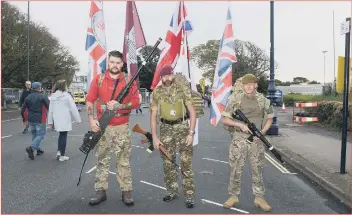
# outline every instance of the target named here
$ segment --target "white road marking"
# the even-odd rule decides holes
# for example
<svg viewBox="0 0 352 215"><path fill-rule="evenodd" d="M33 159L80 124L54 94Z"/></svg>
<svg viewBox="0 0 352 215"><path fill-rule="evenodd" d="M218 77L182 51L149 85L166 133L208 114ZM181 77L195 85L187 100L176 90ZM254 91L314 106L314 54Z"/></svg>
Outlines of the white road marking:
<svg viewBox="0 0 352 215"><path fill-rule="evenodd" d="M265 158L275 167L281 172L285 174L295 174L297 173L292 173L290 172L284 167L269 155L266 152L265 154ZM228 162L214 159L208 158L203 158L201 159L206 160L222 163L224 163L228 164Z"/></svg>
<svg viewBox="0 0 352 215"><path fill-rule="evenodd" d="M152 186L165 190L166 190L166 188L158 185L154 184L144 181L139 181L142 183Z"/></svg>
<svg viewBox="0 0 352 215"><path fill-rule="evenodd" d="M93 172L96 168L96 166L95 166L86 172L87 174ZM116 173L111 171L108 172L111 174L116 175Z"/></svg>
<svg viewBox="0 0 352 215"><path fill-rule="evenodd" d="M96 166L95 166L88 171L85 173L89 173L95 170L96 168Z"/></svg>
<svg viewBox="0 0 352 215"><path fill-rule="evenodd" d="M214 161L217 162L224 163L228 164L228 162L219 160L217 160L209 158L201 158L204 160Z"/></svg>
<svg viewBox="0 0 352 215"><path fill-rule="evenodd" d="M145 147L134 145L131 146L139 148L143 148Z"/></svg>
<svg viewBox="0 0 352 215"><path fill-rule="evenodd" d="M4 136L0 137L3 139L6 138L13 136L11 135L6 135L8 136Z"/></svg>
<svg viewBox="0 0 352 215"><path fill-rule="evenodd" d="M13 118L15 119L2 120L2 122L6 122L11 121L22 119L23 118Z"/></svg>
<svg viewBox="0 0 352 215"><path fill-rule="evenodd" d="M223 204L222 204L208 200L204 199L201 199L202 202L204 202L216 205L222 207L223 207ZM243 213L248 214L249 212L239 209L232 207L230 208L229 209L237 211Z"/></svg>
<svg viewBox="0 0 352 215"><path fill-rule="evenodd" d="M283 173L290 173L288 170L279 163L273 158L269 155L265 153L265 158L270 162Z"/></svg>

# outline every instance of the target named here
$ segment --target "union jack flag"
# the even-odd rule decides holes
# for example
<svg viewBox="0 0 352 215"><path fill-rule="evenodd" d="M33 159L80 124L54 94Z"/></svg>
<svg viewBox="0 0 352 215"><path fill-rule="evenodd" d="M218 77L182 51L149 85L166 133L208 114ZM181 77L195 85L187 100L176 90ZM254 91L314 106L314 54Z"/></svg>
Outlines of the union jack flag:
<svg viewBox="0 0 352 215"><path fill-rule="evenodd" d="M212 88L212 92L210 114L210 123L215 126L216 126L220 119L221 115L225 108L226 104L231 92L232 86L232 64L237 62L237 58L235 54L235 40L233 35L232 24L232 20L230 10L228 7L227 15L226 24L224 32L220 43L217 62L214 74L214 79Z"/></svg>
<svg viewBox="0 0 352 215"><path fill-rule="evenodd" d="M85 49L89 55L89 60L88 62L89 66L89 70L87 80L87 90L88 90L91 82L95 76L106 71L107 65L107 54L105 30L105 25L103 9L103 1L91 1L91 4L89 16L89 23L86 40L86 45Z"/></svg>
<svg viewBox="0 0 352 215"><path fill-rule="evenodd" d="M159 73L161 69L166 65L170 65L174 68L180 56L181 47L183 39L183 30L185 30L188 34L194 30L192 24L189 20L183 2L179 2L178 6L176 7L173 15L171 19L169 27L165 39L162 44L163 47L161 51L160 57L154 75L151 87L149 88L154 89L158 85L160 80ZM183 13L184 10L184 15Z"/></svg>

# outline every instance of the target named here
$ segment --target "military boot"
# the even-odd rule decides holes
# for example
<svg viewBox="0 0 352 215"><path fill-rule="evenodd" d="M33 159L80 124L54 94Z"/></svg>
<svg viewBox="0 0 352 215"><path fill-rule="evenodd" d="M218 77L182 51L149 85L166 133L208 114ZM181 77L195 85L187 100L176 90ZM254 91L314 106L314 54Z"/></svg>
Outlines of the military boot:
<svg viewBox="0 0 352 215"><path fill-rule="evenodd" d="M125 205L130 206L134 204L134 201L132 195L132 191L122 191L122 201L123 201Z"/></svg>
<svg viewBox="0 0 352 215"><path fill-rule="evenodd" d="M195 207L195 205L194 198L192 197L187 197L185 201L185 205L187 208L191 208Z"/></svg>
<svg viewBox="0 0 352 215"><path fill-rule="evenodd" d="M239 200L237 196L233 195L234 196L230 196L230 197L223 205L223 207L228 208L228 209L232 207L239 202Z"/></svg>
<svg viewBox="0 0 352 215"><path fill-rule="evenodd" d="M163 201L168 202L169 202L179 197L180 196L176 193L171 193L163 197Z"/></svg>
<svg viewBox="0 0 352 215"><path fill-rule="evenodd" d="M271 207L264 199L259 197L255 197L254 204L255 206L260 208L264 211L267 212L271 211L272 208Z"/></svg>
<svg viewBox="0 0 352 215"><path fill-rule="evenodd" d="M96 191L96 193L95 197L91 198L90 202L89 200L89 205L93 205L91 206L99 204L107 199L106 191L104 190L98 190L100 191Z"/></svg>

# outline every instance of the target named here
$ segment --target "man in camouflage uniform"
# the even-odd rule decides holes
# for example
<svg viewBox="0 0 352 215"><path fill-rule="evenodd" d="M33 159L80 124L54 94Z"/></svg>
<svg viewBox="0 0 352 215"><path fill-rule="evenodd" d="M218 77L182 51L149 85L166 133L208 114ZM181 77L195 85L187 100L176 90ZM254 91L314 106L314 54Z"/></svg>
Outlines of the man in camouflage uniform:
<svg viewBox="0 0 352 215"><path fill-rule="evenodd" d="M96 194L89 202L90 205L96 205L106 200L107 198L106 192L108 188L108 180L110 165L111 153L114 153L117 161L116 166L116 176L122 192L122 201L127 205L134 205L132 193L132 176L130 164L130 160L132 148L131 137L129 129L129 118L131 110L139 107L139 94L136 82L134 81L126 97L120 104L115 99L125 86L127 85L129 78L123 70L125 62L123 62L123 54L117 51L110 51L108 61L108 70L103 74L98 75L92 80L86 100L86 104L89 120L90 127L94 133L100 131L99 121L94 117L93 104L96 102L97 115L99 119L105 110L109 110L110 114L114 114L98 144L98 159L96 168L95 187Z"/></svg>
<svg viewBox="0 0 352 215"><path fill-rule="evenodd" d="M154 147L158 149L160 144L164 147L166 151L170 154L174 161L176 161L176 148L179 148L180 153L181 167L183 171L187 174L187 177L183 176L182 185L184 195L186 199L185 205L189 208L193 208L195 204L194 202L195 192L194 177L192 167L193 141L193 137L195 133L196 114L191 95L191 90L187 82L185 82L173 75L173 68L170 66L164 66L160 72L162 84L155 89L152 94L152 102L150 107L151 115L151 127ZM163 199L163 201L171 201L178 197L178 174L172 162L162 155L164 171L164 180L168 193ZM160 141L157 135L157 130L156 126L157 122L157 115L159 115L161 123L160 128ZM188 121L186 111L187 113L186 106L189 112L190 124Z"/></svg>
<svg viewBox="0 0 352 215"><path fill-rule="evenodd" d="M246 74L239 80L238 80L233 88L233 91L225 110L222 115L222 122L229 132L230 131L232 142L229 149L229 164L231 169L230 182L229 180L228 190L230 197L224 204L224 208L230 208L239 202L238 197L240 193L241 177L247 155L248 155L252 171L252 191L255 197L254 204L258 207L265 211L270 211L271 208L264 199L264 194L265 190L263 184L262 171L265 159L264 152L264 146L260 139L253 137L254 141L248 144L247 139L250 135L250 131L246 124L233 118L232 114L236 109L240 109L249 120L254 123L259 130L261 129L261 133L265 135L272 123L273 119L273 108L268 99L264 97L264 95L256 91L257 86L257 80L255 76L251 74Z"/></svg>

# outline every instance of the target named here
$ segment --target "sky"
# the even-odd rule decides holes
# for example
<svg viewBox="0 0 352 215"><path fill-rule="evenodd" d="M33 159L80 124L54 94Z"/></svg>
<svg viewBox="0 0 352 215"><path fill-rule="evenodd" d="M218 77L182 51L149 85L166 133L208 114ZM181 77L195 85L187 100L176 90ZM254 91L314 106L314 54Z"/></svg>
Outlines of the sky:
<svg viewBox="0 0 352 215"><path fill-rule="evenodd" d="M295 77L304 77L324 83L324 55L322 51L327 51L325 55L325 82L332 82L337 69L337 56L344 56L345 51L345 36L340 34L340 25L346 18L351 16L351 2L346 1L316 2L275 2L274 9L275 61L279 64L275 72L275 78L284 81L291 81ZM266 51L270 56L270 3L262 1L234 1L230 2L224 1L186 1L189 17L193 24L194 30L188 39L190 48L203 44L210 40L221 38L224 30L227 9L230 5L232 18L234 37L239 40L250 41ZM47 26L52 34L57 37L62 44L67 47L80 63L80 70L76 75L85 75L88 71L88 54L85 50L86 33L89 22L88 16L90 7L90 1L65 1L61 2L55 1L35 1L30 3L30 12L31 20ZM147 43L153 46L159 37L165 38L170 20L178 2L174 1L163 2L157 1L136 1L137 7ZM104 1L104 13L106 29L106 38L108 50L122 50L125 24L125 17L126 1ZM23 13L27 14L27 2L17 1L11 3L19 8ZM196 83L200 79L202 71L196 67L195 63L191 63L191 71L195 73ZM333 34L335 34L335 59L334 57ZM334 59L336 64L334 69Z"/></svg>

